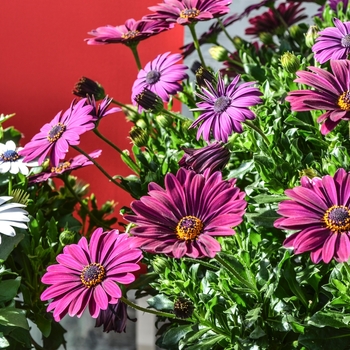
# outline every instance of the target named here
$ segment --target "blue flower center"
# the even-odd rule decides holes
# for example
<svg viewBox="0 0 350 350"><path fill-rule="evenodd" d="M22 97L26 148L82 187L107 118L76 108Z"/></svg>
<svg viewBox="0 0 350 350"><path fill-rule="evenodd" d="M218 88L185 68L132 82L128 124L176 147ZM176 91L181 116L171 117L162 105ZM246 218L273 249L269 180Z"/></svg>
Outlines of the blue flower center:
<svg viewBox="0 0 350 350"><path fill-rule="evenodd" d="M340 232L349 231L350 229L350 210L348 207L344 206L335 205L328 209L324 215L323 220L325 223L327 228L334 232Z"/></svg>
<svg viewBox="0 0 350 350"><path fill-rule="evenodd" d="M5 161L16 161L19 157L18 153L16 151L12 150L6 150L1 156L2 160Z"/></svg>
<svg viewBox="0 0 350 350"><path fill-rule="evenodd" d="M181 219L176 227L175 232L178 239L182 240L191 241L195 239L202 233L204 225L200 219L194 216L186 216Z"/></svg>
<svg viewBox="0 0 350 350"><path fill-rule="evenodd" d="M350 34L345 35L341 40L341 43L343 47L348 48L350 47Z"/></svg>
<svg viewBox="0 0 350 350"><path fill-rule="evenodd" d="M47 136L47 138L51 143L55 142L59 139L66 129L66 126L60 122L58 123L52 127Z"/></svg>
<svg viewBox="0 0 350 350"><path fill-rule="evenodd" d="M81 281L85 286L89 288L98 284L102 282L106 275L105 270L105 269L101 264L97 263L93 263L84 267L84 268L81 273L80 277Z"/></svg>
<svg viewBox="0 0 350 350"><path fill-rule="evenodd" d="M200 11L199 10L195 8L190 8L192 9L185 9L180 12L180 17L183 18L193 18L197 17L200 13Z"/></svg>
<svg viewBox="0 0 350 350"><path fill-rule="evenodd" d="M217 113L221 113L225 111L230 105L231 104L231 100L229 97L225 96L221 96L215 101L214 106L214 112Z"/></svg>
<svg viewBox="0 0 350 350"><path fill-rule="evenodd" d="M155 70L152 70L148 72L146 76L146 83L149 84L154 84L159 81L160 76L161 76L160 72Z"/></svg>

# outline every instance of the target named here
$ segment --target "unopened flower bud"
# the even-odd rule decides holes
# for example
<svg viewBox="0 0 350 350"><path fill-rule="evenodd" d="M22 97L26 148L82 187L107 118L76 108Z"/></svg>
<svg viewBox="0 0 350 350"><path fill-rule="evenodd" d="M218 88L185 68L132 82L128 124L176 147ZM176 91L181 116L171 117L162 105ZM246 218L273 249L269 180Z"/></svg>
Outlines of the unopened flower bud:
<svg viewBox="0 0 350 350"><path fill-rule="evenodd" d="M217 61L220 62L226 61L228 58L228 51L224 48L220 46L214 46L209 49L209 52L212 58Z"/></svg>
<svg viewBox="0 0 350 350"><path fill-rule="evenodd" d="M138 119L135 124L136 126L142 129L147 129L147 123L142 119Z"/></svg>
<svg viewBox="0 0 350 350"><path fill-rule="evenodd" d="M161 115L157 115L155 119L160 126L164 128L167 128L173 125L173 120L171 116L163 114L159 114Z"/></svg>
<svg viewBox="0 0 350 350"><path fill-rule="evenodd" d="M306 176L310 179L315 178L313 177L318 177L318 176L317 172L314 169L310 168L306 168L308 169L304 169L300 171L299 172L299 176L301 177Z"/></svg>
<svg viewBox="0 0 350 350"><path fill-rule="evenodd" d="M300 62L299 58L292 53L288 52L285 52L280 59L282 67L289 73L290 73L294 74L300 67Z"/></svg>
<svg viewBox="0 0 350 350"><path fill-rule="evenodd" d="M82 77L76 84L73 91L72 91L74 95L84 98L85 99L88 95L91 99L93 95L96 101L101 100L106 96L105 93L104 88L97 82L86 77Z"/></svg>
<svg viewBox="0 0 350 350"><path fill-rule="evenodd" d="M123 113L125 114L127 120L132 122L136 122L139 117L139 115L137 111L137 107L130 104L129 104L122 108Z"/></svg>
<svg viewBox="0 0 350 350"><path fill-rule="evenodd" d="M198 85L206 87L206 81L212 83L215 81L215 77L210 71L205 68L197 61L195 61L191 68L191 71L195 74L197 82Z"/></svg>
<svg viewBox="0 0 350 350"><path fill-rule="evenodd" d="M233 43L236 49L238 50L243 46L244 42L241 37L237 36L236 36L234 37L233 38Z"/></svg>
<svg viewBox="0 0 350 350"><path fill-rule="evenodd" d="M289 30L290 35L293 39L297 39L301 37L303 32L302 31L300 27L298 26L300 25L294 25L290 27Z"/></svg>
<svg viewBox="0 0 350 350"><path fill-rule="evenodd" d="M268 45L270 45L274 43L273 41L273 37L271 33L265 32L263 32L259 34L259 37L263 44Z"/></svg>
<svg viewBox="0 0 350 350"><path fill-rule="evenodd" d="M139 147L142 147L147 145L148 139L148 135L142 128L135 126L130 130L129 134L130 138L135 145Z"/></svg>
<svg viewBox="0 0 350 350"><path fill-rule="evenodd" d="M310 26L306 34L305 35L305 43L307 47L311 48L315 43L316 39L318 36L319 29L317 26L313 25L311 26Z"/></svg>
<svg viewBox="0 0 350 350"><path fill-rule="evenodd" d="M59 236L59 240L62 246L65 246L71 244L75 241L75 233L70 231L66 229L65 230L61 232Z"/></svg>
<svg viewBox="0 0 350 350"><path fill-rule="evenodd" d="M158 274L164 273L167 267L169 267L168 264L168 262L166 258L159 256L157 256L152 262L152 264L154 271Z"/></svg>
<svg viewBox="0 0 350 350"><path fill-rule="evenodd" d="M142 91L142 92L137 95L136 95L135 99L136 103L140 106L145 110L150 112L157 113L163 110L163 102L161 98L156 94L150 90L146 88Z"/></svg>
<svg viewBox="0 0 350 350"><path fill-rule="evenodd" d="M192 316L194 309L193 303L191 301L181 297L180 297L175 301L174 306L174 313L176 317L184 319L189 318Z"/></svg>

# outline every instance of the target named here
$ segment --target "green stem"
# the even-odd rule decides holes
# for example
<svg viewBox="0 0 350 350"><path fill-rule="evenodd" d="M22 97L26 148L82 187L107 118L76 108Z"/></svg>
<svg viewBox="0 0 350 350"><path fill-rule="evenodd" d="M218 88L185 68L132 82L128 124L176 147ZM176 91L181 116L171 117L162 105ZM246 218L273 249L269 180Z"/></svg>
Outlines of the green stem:
<svg viewBox="0 0 350 350"><path fill-rule="evenodd" d="M138 70L141 70L142 68L140 60L138 53L137 46L139 44L133 44L129 46L132 52L135 59L135 60Z"/></svg>
<svg viewBox="0 0 350 350"><path fill-rule="evenodd" d="M244 123L250 127L263 137L263 138L267 145L270 145L270 142L262 130L254 124L249 120L246 120Z"/></svg>
<svg viewBox="0 0 350 350"><path fill-rule="evenodd" d="M347 272L349 280L350 278L350 265L346 262L344 262L343 265L345 268Z"/></svg>
<svg viewBox="0 0 350 350"><path fill-rule="evenodd" d="M227 37L232 43L234 46L235 48L236 46L236 45L233 39L230 35L226 29L226 28L221 20L222 19L217 19L224 33Z"/></svg>
<svg viewBox="0 0 350 350"><path fill-rule="evenodd" d="M202 265L203 266L204 266L213 270L218 270L220 269L216 266L209 263L205 262L200 259L194 259L185 257L185 258L182 259L185 261L186 261Z"/></svg>
<svg viewBox="0 0 350 350"><path fill-rule="evenodd" d="M11 196L12 188L12 175L10 174L8 178L8 195Z"/></svg>
<svg viewBox="0 0 350 350"><path fill-rule="evenodd" d="M137 174L141 173L140 172L140 168L138 166L130 156L125 153L111 141L100 133L96 127L93 131L96 135L97 136L105 142L115 150L123 157L121 158L126 158L130 161L128 163L131 167L133 171Z"/></svg>
<svg viewBox="0 0 350 350"><path fill-rule="evenodd" d="M123 186L115 180L112 176L107 173L99 163L95 161L96 160L88 155L90 154L88 154L77 146L73 146L71 147L77 150L77 151L87 157L102 173L114 184L124 190L125 190Z"/></svg>
<svg viewBox="0 0 350 350"><path fill-rule="evenodd" d="M186 119L188 118L186 118L180 114L172 112L164 108L161 113L167 114L168 115L176 119L188 120Z"/></svg>
<svg viewBox="0 0 350 350"><path fill-rule="evenodd" d="M241 238L239 234L237 232L234 236L240 249L243 250L243 246Z"/></svg>
<svg viewBox="0 0 350 350"><path fill-rule="evenodd" d="M204 68L206 68L206 65L202 54L198 40L195 29L196 22L189 24L189 28L193 39L193 41L195 48L196 49L200 60L203 67Z"/></svg>
<svg viewBox="0 0 350 350"><path fill-rule="evenodd" d="M117 101L113 99L112 102L117 105L136 114L138 114L137 110L136 110L133 108L129 106Z"/></svg>

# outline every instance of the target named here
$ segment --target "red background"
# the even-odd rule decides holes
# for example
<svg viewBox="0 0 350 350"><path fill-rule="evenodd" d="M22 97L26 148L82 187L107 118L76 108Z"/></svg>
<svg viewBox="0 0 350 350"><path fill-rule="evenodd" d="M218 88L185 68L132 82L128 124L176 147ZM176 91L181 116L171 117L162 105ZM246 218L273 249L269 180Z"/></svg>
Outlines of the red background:
<svg viewBox="0 0 350 350"><path fill-rule="evenodd" d="M23 133L22 146L34 136L44 124L49 122L59 111L67 109L74 97L71 92L75 84L81 76L86 76L97 81L103 85L107 94L117 100L126 104L130 103L131 88L137 74L137 69L130 49L122 44L113 44L101 46L89 46L83 40L91 36L86 33L103 25L121 25L129 18L139 19L150 12L147 8L156 4L157 0L88 0L61 0L57 1L37 0L26 1L20 0L0 1L0 78L0 114L16 113L16 116L5 123L4 128L13 125ZM130 204L131 197L111 183L92 165L73 173L91 185L91 192L96 194L99 206L107 200L118 202L115 213L118 214L121 206ZM176 52L183 43L183 27L177 27L141 42L138 47L142 66L159 54L167 51ZM131 173L117 154L90 132L82 136L81 146L87 153L97 149L103 149L102 155L97 160L112 176L117 174L125 176ZM122 149L131 149L130 141L127 137L131 124L125 121L124 113L120 112L106 117L100 124L99 130Z"/></svg>

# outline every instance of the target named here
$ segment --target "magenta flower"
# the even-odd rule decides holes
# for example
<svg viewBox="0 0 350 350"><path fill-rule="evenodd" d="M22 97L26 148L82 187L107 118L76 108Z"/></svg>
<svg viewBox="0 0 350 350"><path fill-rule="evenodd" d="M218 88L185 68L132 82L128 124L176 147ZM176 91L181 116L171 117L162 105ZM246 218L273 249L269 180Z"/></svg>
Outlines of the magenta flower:
<svg viewBox="0 0 350 350"><path fill-rule="evenodd" d="M320 31L315 43L312 48L315 55L314 56L317 61L322 64L329 60L346 59L350 52L350 22L341 22L339 19L335 18L333 20L335 27L330 27Z"/></svg>
<svg viewBox="0 0 350 350"><path fill-rule="evenodd" d="M128 284L136 279L132 272L140 269L138 262L142 257L141 250L129 247L131 240L127 234L119 234L118 230L103 232L102 228L98 228L92 234L89 246L85 237L81 238L77 244L72 244L64 247L63 254L59 254L56 259L59 264L49 266L42 279L42 283L50 285L41 295L41 301L52 299L47 308L48 312L54 310L53 316L58 323L67 313L71 316L81 317L87 306L92 317L97 318L101 310L106 310L109 304L117 304L122 295L121 290L117 283Z"/></svg>
<svg viewBox="0 0 350 350"><path fill-rule="evenodd" d="M194 258L213 257L221 248L214 236L229 236L236 233L232 228L240 224L247 204L244 199L245 193L233 186L234 182L223 181L221 172L216 172L211 175L206 174L202 175L182 168L175 175L168 173L165 177L165 189L155 183L150 183L148 196L144 196L139 200L132 202L131 207L136 215L126 215L125 219L138 225L130 230L134 238L131 246L138 246L148 252L165 254L172 257L179 258L186 256Z"/></svg>
<svg viewBox="0 0 350 350"><path fill-rule="evenodd" d="M226 87L220 74L216 88L211 83L207 82L207 88L202 87L203 94L198 94L198 96L205 101L197 103L198 108L193 109L204 112L189 128L193 128L201 124L197 133L197 140L202 134L205 141L209 143L211 134L216 141L220 141L227 142L228 138L233 132L242 133L243 129L241 123L248 119L250 120L255 119L255 114L247 107L253 106L262 102L260 97L262 94L259 89L253 86L256 82L243 83L239 85L238 84L241 75L237 75L230 84Z"/></svg>
<svg viewBox="0 0 350 350"><path fill-rule="evenodd" d="M52 167L44 172L33 175L28 178L29 183L38 183L46 181L50 178L59 176L66 172L81 168L93 164L86 156L82 155L75 156L77 157L72 158L67 161L62 162L56 167ZM96 158L100 156L102 151L100 150L96 150L88 155L92 158Z"/></svg>
<svg viewBox="0 0 350 350"><path fill-rule="evenodd" d="M149 7L149 9L156 14L151 14L144 17L146 19L152 19L179 23L177 24L186 25L195 22L208 20L225 15L230 11L229 5L231 4L231 0L163 0L163 3L159 3L158 5Z"/></svg>
<svg viewBox="0 0 350 350"><path fill-rule="evenodd" d="M59 112L50 123L45 124L40 130L40 132L34 136L30 142L26 144L19 154L24 157L24 161L28 162L38 158L39 165L43 162L48 154L50 154L50 160L53 166L58 166L60 160L64 159L65 155L68 151L70 145L78 145L80 141L80 135L89 130L93 129L95 126L93 116L89 115L93 107L89 105L86 105L86 99L83 99L78 102L73 101L69 109L62 114Z"/></svg>
<svg viewBox="0 0 350 350"><path fill-rule="evenodd" d="M121 111L122 109L118 107L113 107L109 109L108 108L112 102L114 98L109 98L108 95L104 97L102 101L97 105L93 94L92 96L87 97L87 104L92 106L93 108L90 114L98 121L107 115Z"/></svg>
<svg viewBox="0 0 350 350"><path fill-rule="evenodd" d="M88 45L102 45L114 43L121 43L125 44L129 46L137 43L150 37L170 29L175 25L164 21L160 21L148 19L144 19L137 21L132 18L126 21L124 25L120 25L115 27L110 25L100 27L88 33L96 37L85 39Z"/></svg>
<svg viewBox="0 0 350 350"><path fill-rule="evenodd" d="M135 105L135 97L142 92L146 88L158 95L163 101L168 102L169 100L169 95L175 94L179 91L182 91L182 87L178 82L188 77L185 72L188 67L182 64L177 64L183 57L179 54L171 54L168 52L159 55L152 61L147 63L145 67L139 71L137 78L134 83L132 89L132 100Z"/></svg>
<svg viewBox="0 0 350 350"><path fill-rule="evenodd" d="M291 91L285 99L290 102L292 111L326 110L317 120L319 123L323 123L321 127L321 133L324 135L330 132L339 124L341 120L350 120L350 79L349 75L350 69L350 62L347 60L330 61L333 74L317 67L307 67L312 72L300 71L296 73L298 77L295 82L307 85L315 90L301 90Z"/></svg>
<svg viewBox="0 0 350 350"><path fill-rule="evenodd" d="M283 201L279 205L277 213L284 216L276 220L274 225L276 228L290 230L299 230L286 238L284 242L284 247L294 247L294 254L300 254L306 252L311 252L311 259L314 263L318 263L323 260L325 263L329 263L333 258L339 262L346 262L350 256L350 193L349 188L350 178L350 174L343 169L338 169L333 178L327 174L322 179L316 178L311 180L303 179L300 186L285 191L286 195L292 199Z"/></svg>

